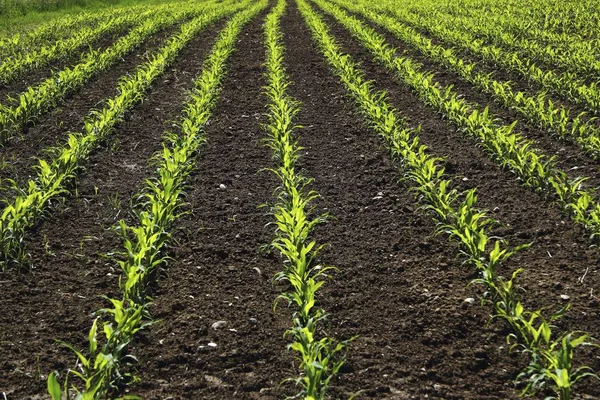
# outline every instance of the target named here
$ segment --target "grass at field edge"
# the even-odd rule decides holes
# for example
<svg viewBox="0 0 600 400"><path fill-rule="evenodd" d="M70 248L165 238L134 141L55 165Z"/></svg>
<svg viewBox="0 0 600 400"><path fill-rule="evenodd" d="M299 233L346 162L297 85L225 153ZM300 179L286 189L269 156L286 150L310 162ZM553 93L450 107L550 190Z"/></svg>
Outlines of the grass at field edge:
<svg viewBox="0 0 600 400"><path fill-rule="evenodd" d="M88 12L101 11L107 8L117 8L128 7L138 5L150 5L176 2L179 0L53 0L49 1L43 0L0 0L0 37L6 37L21 31L29 30L42 23L53 19L70 15L74 15L83 12Z"/></svg>

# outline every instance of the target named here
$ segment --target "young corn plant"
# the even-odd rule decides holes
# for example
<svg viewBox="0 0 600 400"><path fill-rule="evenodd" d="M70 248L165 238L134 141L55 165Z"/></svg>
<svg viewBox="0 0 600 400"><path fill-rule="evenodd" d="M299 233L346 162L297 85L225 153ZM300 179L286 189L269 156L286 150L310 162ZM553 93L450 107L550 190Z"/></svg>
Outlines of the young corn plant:
<svg viewBox="0 0 600 400"><path fill-rule="evenodd" d="M58 72L38 85L28 88L5 106L0 106L0 143L5 142L17 135L21 134L24 128L35 121L39 116L48 111L59 103L68 95L83 87L90 79L118 62L124 56L140 45L155 33L167 27L190 17L208 11L209 5L184 7L172 13L159 13L143 21L126 35L120 38L112 45L103 51L91 50L83 56L81 62L70 68L66 68Z"/></svg>
<svg viewBox="0 0 600 400"><path fill-rule="evenodd" d="M135 374L130 372L124 372L127 367L137 362L136 358L128 353L128 347L136 333L151 323L143 321L144 311L144 306L136 305L127 305L122 301L114 299L109 299L114 307L98 311L98 313L111 317L113 322L99 322L100 317L96 318L88 334L89 348L87 357L79 350L67 343L58 342L75 352L78 360L77 369L68 370L61 386L59 382L57 373L53 372L49 375L47 384L49 393L53 400L63 400L65 395L67 400L93 400L105 398L109 394L116 394L121 390L122 386L137 380ZM83 381L83 388L79 388L75 385L69 382L70 375ZM97 336L99 326L104 335L104 343L99 345ZM135 396L126 396L122 399L140 399Z"/></svg>
<svg viewBox="0 0 600 400"><path fill-rule="evenodd" d="M498 126L486 107L482 110L475 105L467 102L456 93L451 86L445 87L434 81L432 74L420 72L419 67L406 57L396 57L397 51L386 43L383 37L357 19L348 15L341 8L322 0L314 2L335 18L373 54L376 60L396 75L405 83L414 90L423 101L444 115L457 126L466 135L478 141L491 155L495 161L515 174L522 183L543 194L552 200L560 201L561 196L570 191L565 188L557 188L564 180L560 179L567 174L556 166L554 157L547 157L532 146L532 142L525 139L519 134L514 132L515 123ZM591 193L580 187L575 194L559 204L563 209L571 214L572 219L587 228L592 239L599 235L597 223L600 218L598 212L600 205ZM587 209L582 209L578 206L580 197L593 199Z"/></svg>
<svg viewBox="0 0 600 400"><path fill-rule="evenodd" d="M404 121L395 115L395 111L387 103L384 93L373 93L372 84L364 79L348 56L342 54L322 21L304 0L297 0L299 7L321 50L354 99L371 128L385 139L395 161L399 161L405 172L405 180L413 184L413 190L440 224L437 231L446 233L459 242L469 264L475 266L482 276L472 282L485 284L487 290L486 297L494 304L495 318L504 318L513 329L507 340L517 340L513 347L518 347L530 355L532 361L520 377L536 383L526 386L525 394L534 393L542 382L551 384L561 399L570 399L570 390L564 389L585 376L596 376L587 366L575 370L571 363L564 362L565 354L572 358L573 350L580 345L591 345L592 341L587 334L574 332L559 335L558 339L553 339L551 323L544 321L540 310L530 312L525 310L518 297L518 292L514 283L515 278L521 270L516 270L508 282L497 274L497 268L515 252L528 246L510 248L502 241L491 236L487 231L494 221L475 208L477 198L474 189L459 194L453 189L449 191L450 181L443 179L444 169L435 164L440 160L427 155L425 146L419 145L417 132L406 127ZM562 340L566 337L585 337L581 342L575 341L572 346ZM553 378L552 372L558 364L565 367L553 376L561 376L561 381ZM561 316L567 309L563 309L553 315L550 322ZM383 53L385 49L378 49Z"/></svg>
<svg viewBox="0 0 600 400"><path fill-rule="evenodd" d="M317 294L333 267L319 264L316 257L323 245L319 246L310 236L315 227L327 219L327 213L311 218L311 202L320 195L307 189L312 180L297 173L295 168L301 148L293 137L294 119L300 109L298 102L287 95L288 80L283 66L284 48L281 42L280 20L286 6L286 0L279 0L276 6L267 17L265 23L266 61L268 85L264 91L269 100L268 111L268 123L263 127L268 135L265 142L272 151L276 166L270 169L282 183L278 189L277 201L272 210L275 220L276 236L270 245L285 258L285 268L274 276L274 281L288 285L290 290L278 296L275 305L281 299L294 308L292 320L294 325L284 334L292 340L288 348L299 353L301 376L288 379L303 387L297 396L307 400L320 400L326 397L327 389L332 379L339 371L345 360L344 352L348 341L339 342L327 336L321 337L319 325L327 317L323 310L316 308Z"/></svg>
<svg viewBox="0 0 600 400"><path fill-rule="evenodd" d="M543 387L545 381L553 382L554 386L558 388L556 397L550 397L550 399L571 400L572 386L580 380L587 377L596 379L600 379L596 373L589 367L583 366L574 369L573 365L574 351L577 347L586 346L598 346L592 342L590 336L584 332L573 332L566 333L554 340L544 338L546 347L538 353L533 353L531 363L518 379L525 379L526 386L523 392L524 395L535 394L538 389Z"/></svg>
<svg viewBox="0 0 600 400"><path fill-rule="evenodd" d="M40 160L37 169L37 177L29 181L26 190L21 190L14 201L6 206L0 218L0 264L4 270L11 264L25 265L25 252L23 248L23 239L28 228L35 224L42 214L48 207L53 199L57 199L68 192L68 186L73 183L92 150L112 134L116 125L123 120L125 113L136 104L142 100L147 89L173 62L185 45L200 31L220 18L245 6L247 3L238 3L225 9L212 9L181 26L180 31L174 37L146 62L139 67L133 74L122 79L119 84L119 95L106 101L106 106L101 110L92 111L84 121L84 133L71 134L66 144L54 150L54 156L50 162Z"/></svg>
<svg viewBox="0 0 600 400"><path fill-rule="evenodd" d="M50 374L48 380L48 390L54 400L62 400L63 393L68 398L71 392L76 392L75 400L97 400L118 394L126 385L137 380L135 373L127 372L137 360L129 352L129 346L138 331L151 324L148 307L151 303L147 295L147 288L156 271L167 257L163 252L171 237L170 230L175 221L181 216L182 196L188 176L194 168L197 151L205 140L202 130L207 123L219 95L227 61L234 48L236 41L243 26L268 4L263 0L233 17L223 30L204 65L203 73L195 82L196 87L184 109L184 118L180 125L181 135L166 132L162 151L155 155L154 160L157 164L158 176L146 182L146 189L138 198L140 211L136 213L139 225L133 228L121 220L120 227L124 240L125 259L119 262L123 272L119 281L122 299L109 299L113 307L98 312L113 322L94 321L88 337L89 343L88 356L68 344L63 343L77 355L79 362L79 370L69 370L61 387L55 372ZM105 335L105 344L99 348L96 337L99 323ZM80 390L74 385L69 386L69 376L74 376L84 383ZM130 399L139 398L135 396L124 396ZM242 3L243 8L249 3Z"/></svg>
<svg viewBox="0 0 600 400"><path fill-rule="evenodd" d="M466 51L484 63L496 68L502 69L510 73L516 73L528 81L533 82L545 89L557 95L583 107L595 115L600 112L600 89L597 82L587 83L582 77L570 71L561 72L553 69L542 69L533 60L525 58L517 52L506 50L492 44L488 45L484 41L456 27L462 24L450 25L443 19L432 18L426 13L417 14L411 13L401 7L390 8L378 3L370 3L360 2L368 8L391 14L394 19L413 28L430 34L444 42L454 46L458 49Z"/></svg>
<svg viewBox="0 0 600 400"><path fill-rule="evenodd" d="M489 94L498 102L504 106L514 110L535 125L547 130L564 140L576 142L590 157L597 159L600 155L599 139L600 133L595 124L596 118L585 118L586 113L582 112L572 119L568 108L554 104L545 91L538 92L532 95L514 89L509 81L500 82L493 79L491 73L480 72L476 63L471 63L458 57L452 49L433 44L431 40L387 14L380 12L376 12L360 4L344 0L334 0L335 4L340 5L349 10L361 14L393 34L435 62L454 71L464 80L472 84L479 90Z"/></svg>

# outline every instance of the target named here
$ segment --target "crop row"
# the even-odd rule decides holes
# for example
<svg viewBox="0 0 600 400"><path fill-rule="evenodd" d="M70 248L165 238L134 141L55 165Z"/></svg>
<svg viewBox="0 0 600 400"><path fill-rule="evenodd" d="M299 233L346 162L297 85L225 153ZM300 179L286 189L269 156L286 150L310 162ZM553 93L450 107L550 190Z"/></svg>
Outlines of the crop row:
<svg viewBox="0 0 600 400"><path fill-rule="evenodd" d="M398 22L393 18L385 14L376 12L354 2L340 0L335 2L351 11L360 13L369 19L395 35L399 39L416 49L433 61L450 69L464 80L472 84L479 90L490 95L499 103L515 111L533 124L554 134L562 139L575 142L594 159L600 158L600 130L597 126L595 118L589 119L585 117L585 113L581 113L571 118L571 111L567 108L556 104L550 100L545 92L538 92L532 95L522 91L515 90L510 81L500 81L493 79L492 75L480 70L476 63L472 63L458 57L453 50L432 43L430 39L424 37L413 29Z"/></svg>
<svg viewBox="0 0 600 400"><path fill-rule="evenodd" d="M582 42L580 38L575 37L565 43L564 36L562 42L563 48L559 48L554 44L541 44L536 39L520 38L502 29L501 22L496 19L491 21L485 18L461 17L452 17L431 9L425 13L419 12L420 16L444 25L445 27L460 26L462 31L502 48L512 50L524 57L531 60L538 60L546 65L560 67L566 70L576 72L582 76L590 75L597 76L600 72L600 63L595 56L595 44L591 42ZM500 19L515 19L509 16L504 16ZM484 12L477 15L485 15Z"/></svg>
<svg viewBox="0 0 600 400"><path fill-rule="evenodd" d="M482 276L474 281L486 286L486 299L493 304L495 315L506 321L512 329L507 339L517 348L530 355L530 363L518 377L526 384L523 394L532 394L546 385L551 385L561 400L570 399L572 385L580 379L593 373L589 367L573 368L574 350L578 347L590 344L589 334L582 332L567 332L557 335L553 332L551 323L562 316L567 308L560 310L547 319L543 317L541 310L527 311L519 299L515 279L522 269L516 270L508 281L497 273L497 268L515 252L523 248L510 248L507 243L493 236L489 231L493 221L486 213L476 208L477 197L474 189L461 193L451 187L456 185L445 177L444 168L438 164L441 159L429 155L426 146L420 144L417 130L411 129L388 103L385 92L375 92L372 85L357 68L349 55L343 54L321 19L304 0L296 0L323 54L348 91L352 96L371 129L383 138L394 159L399 165L402 174L411 185L411 189L427 210L439 224L438 233L443 232L459 242L469 264L475 267ZM313 0L319 5L325 7L325 0ZM338 11L340 20L348 19Z"/></svg>
<svg viewBox="0 0 600 400"><path fill-rule="evenodd" d="M465 16L488 21L501 25L508 31L519 37L527 37L537 40L548 40L548 38L563 38L569 36L573 40L593 40L597 38L597 32L596 27L600 17L594 1L580 0L566 3L552 0L527 0L523 1L505 0L493 3L486 0L468 0L462 3L446 3L442 6L437 2L429 0L422 0L417 3L411 3L411 11L418 13L441 10L448 18ZM404 3L396 1L396 6L402 7ZM539 32L544 32L540 37L534 36ZM387 0L389 6L394 0Z"/></svg>
<svg viewBox="0 0 600 400"><path fill-rule="evenodd" d="M205 140L203 129L210 117L220 93L221 83L226 71L226 63L233 50L242 27L268 4L263 0L233 17L222 31L204 65L202 73L195 81L195 88L184 108L179 134L167 131L164 135L163 149L153 157L158 164L157 176L148 181L145 189L137 200L141 208L136 212L138 226L129 226L123 221L119 221L124 243L125 260L119 262L123 273L119 282L121 298L108 298L112 308L99 310L88 336L89 342L88 355L65 343L77 356L81 370L68 370L61 389L56 373L49 374L48 390L54 400L62 400L63 391L66 395L70 390L77 391L77 399L101 399L122 391L127 384L136 379L126 368L136 360L129 352L129 346L137 333L152 323L148 309L150 301L147 295L148 284L156 275L157 270L165 260L164 249L171 237L170 230L173 224L181 214L182 197L189 174L195 167L195 157L201 145ZM79 378L85 386L81 389L69 386L69 375ZM98 329L105 335L102 346L98 347ZM249 2L237 3L236 8L247 7ZM223 14L230 13L222 9Z"/></svg>
<svg viewBox="0 0 600 400"><path fill-rule="evenodd" d="M326 398L326 392L330 381L344 363L344 358L341 354L347 342L338 342L327 336L320 337L319 326L326 317L325 311L316 307L316 296L326 277L334 267L320 265L316 258L323 245L319 245L310 237L315 226L327 220L327 214L310 217L311 202L319 196L317 192L307 189L313 180L303 176L297 171L296 165L301 148L294 137L295 117L299 110L299 103L287 94L289 83L283 64L284 48L281 42L280 19L285 10L286 0L279 0L276 6L268 16L265 23L266 63L268 84L264 92L269 99L268 110L268 122L265 126L267 134L267 146L272 150L275 167L270 169L280 180L281 185L277 190L277 202L272 208L276 230L276 236L270 245L282 254L285 268L274 276L274 281L286 284L289 289L277 298L293 306L293 326L284 334L292 338L292 343L287 347L299 353L301 376L293 380L304 388L296 397L310 400L320 400Z"/></svg>
<svg viewBox="0 0 600 400"><path fill-rule="evenodd" d="M567 3L549 0L540 1L534 0L522 1L507 0L493 4L482 1L480 3L480 9L491 9L495 13L499 13L521 17L522 20L528 20L532 26L544 31L583 38L598 38L598 33L596 28L600 19L600 14L595 6L594 0L572 1ZM528 30L528 25L523 25L524 29ZM535 29L530 32L524 32L527 34L538 30Z"/></svg>
<svg viewBox="0 0 600 400"><path fill-rule="evenodd" d="M161 12L160 8L153 8L138 14L134 12L112 18L108 18L103 21L96 27L86 27L77 32L72 36L66 39L59 40L52 44L45 46L33 52L18 53L4 60L0 65L0 82L5 83L9 82L30 72L73 54L78 50L91 44L102 36L120 31L139 22L143 22L147 18Z"/></svg>
<svg viewBox="0 0 600 400"><path fill-rule="evenodd" d="M161 13L144 21L103 51L91 50L82 57L82 61L71 68L66 68L58 72L38 85L29 87L14 100L15 105L0 106L0 141L5 142L22 132L26 125L33 122L42 114L48 111L68 95L83 87L90 79L119 62L124 56L142 44L157 32L200 13L210 6L210 2L201 6L189 5L183 5L179 10L172 13Z"/></svg>
<svg viewBox="0 0 600 400"><path fill-rule="evenodd" d="M117 17L130 12L142 12L146 8L142 6L132 8L128 7L91 13L84 13L56 18L42 24L31 30L21 33L16 33L8 37L0 38L0 58L8 57L16 54L29 52L41 48L46 42L59 40L69 36L75 31L83 26L94 26L98 23L112 16Z"/></svg>
<svg viewBox="0 0 600 400"><path fill-rule="evenodd" d="M146 62L139 66L135 72L120 81L118 95L106 101L106 106L101 110L91 112L84 122L84 133L70 133L66 145L53 150L54 157L48 162L41 158L36 168L37 176L27 182L25 188L20 188L17 197L5 207L0 218L0 263L4 270L10 263L22 264L27 257L22 243L27 229L36 223L48 206L59 197L68 193L68 186L76 180L77 174L88 158L92 150L109 137L118 123L123 120L125 113L143 99L145 92L173 61L184 46L200 31L220 18L239 9L243 4L238 4L223 8L207 8L205 13L183 25L173 37Z"/></svg>
<svg viewBox="0 0 600 400"><path fill-rule="evenodd" d="M532 20L534 12L527 15L520 14L519 10L530 7L523 7L521 3L515 4L509 4L502 2L501 10L497 9L492 12L486 12L480 7L475 7L473 3L469 6L462 9L469 13L463 15L480 20L480 24L495 24L493 29L498 30L498 34L502 34L501 27L503 31L511 34L514 38L527 38L542 44L548 44L566 51L578 51L591 52L598 43L598 39L592 38L588 38L585 33L586 29L578 29L577 31L565 32L564 30L556 31L552 28L553 23L562 17L558 14L548 12L550 4L546 3L543 9L544 13L536 15L542 20L545 20L543 24L537 24L537 21ZM589 10L586 14L589 16Z"/></svg>
<svg viewBox="0 0 600 400"><path fill-rule="evenodd" d="M582 177L570 180L566 173L556 166L553 157L548 157L533 147L533 142L525 139L521 134L513 132L516 122L509 125L496 125L496 118L489 113L488 108L482 109L476 104L465 101L451 86L445 87L434 80L433 74L421 72L418 67L409 57L396 57L397 50L387 44L383 37L354 17L350 17L341 9L333 4L320 2L323 8L337 19L372 53L376 60L397 76L401 81L412 89L423 102L435 109L452 122L467 136L477 141L491 156L493 160L517 176L523 184L549 197L567 212L575 223L580 224L588 230L592 238L596 238L600 233L600 205L589 190L582 189L581 184L588 178Z"/></svg>
<svg viewBox="0 0 600 400"><path fill-rule="evenodd" d="M376 3L368 6L392 14L398 21L428 33L441 40L468 52L478 59L490 65L511 72L516 72L528 81L534 82L546 89L583 107L595 114L600 113L600 89L597 82L588 84L571 72L557 72L553 70L540 68L533 61L523 58L519 53L503 49L493 45L487 45L481 40L453 26L449 27L425 17L419 17L400 8L386 9Z"/></svg>
<svg viewBox="0 0 600 400"><path fill-rule="evenodd" d="M530 395L549 386L561 400L571 399L573 384L587 376L596 376L589 366L574 367L575 350L594 343L586 331L558 332L553 323L567 313L568 306L546 317L542 310L528 310L522 302L517 281L521 268L504 277L498 271L513 254L530 246L512 247L490 231L495 221L477 207L476 189L463 191L446 175L441 158L433 156L419 138L419 129L412 129L387 100L387 93L377 91L349 55L343 53L318 13L309 5L309 1L343 25L387 68L412 88L422 101L437 110L485 148L499 164L514 172L522 182L554 199L595 237L600 236L600 206L581 185L585 178L572 180L519 134L513 132L514 124L501 126L488 111L461 99L458 93L433 81L433 75L425 73L407 57L397 57L397 51L372 29L346 12L344 8L364 15L480 88L500 98L504 105L531 116L532 121L565 136L576 127L589 133L578 137L597 137L595 128L580 115L571 120L567 109L555 107L544 95L530 96L513 90L509 82L499 82L454 55L453 51L436 45L404 25L376 10L376 6L360 0L357 5L347 0L295 0L302 15L327 63L341 82L370 129L381 137L403 177L425 212L439 224L436 234L445 234L458 243L467 264L479 271L479 277L473 281L485 286L484 300L493 307L494 318L504 320L511 330L507 338L512 347L527 355L530 362L516 379L524 385L523 395ZM139 331L152 324L148 286L166 259L165 249L176 221L181 215L187 179L194 169L197 152L206 140L203 130L211 116L226 72L226 64L243 26L268 5L268 0L188 5L173 13L155 14L103 52L91 51L83 62L72 69L66 69L36 88L29 88L18 107L4 110L6 139L22 129L28 122L86 83L94 75L113 64L160 29L193 17L148 60L119 82L119 94L106 102L104 109L89 113L82 133L70 134L65 146L54 149L51 161L38 160L37 173L6 207L0 217L0 264L4 268L25 263L24 236L53 203L67 194L92 151L111 134L130 109L143 100L145 93L199 31L221 18L239 11L220 33L184 109L177 133L164 132L162 150L152 158L157 165L156 176L148 180L135 202L135 226L119 221L123 242L118 298L105 298L111 306L97 311L88 335L89 347L84 351L63 342L78 357L76 368L68 370L60 383L57 371L48 376L48 392L56 400L74 393L77 400L94 400L118 395L137 378L130 367L137 361L129 348ZM345 362L346 340L341 342L322 334L321 324L328 315L317 306L317 293L335 267L320 264L316 258L323 246L311 238L315 227L329 218L327 214L311 216L311 204L320 195L310 188L313 180L299 173L297 166L301 150L295 137L297 115L301 105L286 93L290 83L286 75L280 21L286 9L286 0L279 0L265 21L267 122L264 127L275 166L269 169L281 180L272 209L276 236L270 246L282 254L284 267L273 279L289 288L276 299L293 307L292 326L284 334L293 341L287 346L299 355L301 375L291 379L303 388L297 396L309 400L324 399L330 382Z"/></svg>

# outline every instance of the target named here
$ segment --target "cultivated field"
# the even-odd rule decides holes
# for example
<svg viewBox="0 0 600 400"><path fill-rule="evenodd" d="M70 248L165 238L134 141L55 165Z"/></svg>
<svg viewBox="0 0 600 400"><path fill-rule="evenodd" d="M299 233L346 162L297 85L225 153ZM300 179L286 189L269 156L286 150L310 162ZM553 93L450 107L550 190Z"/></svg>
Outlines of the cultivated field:
<svg viewBox="0 0 600 400"><path fill-rule="evenodd" d="M446 0L202 0L138 5L58 16L26 31L0 37L0 268L0 391L5 399L307 399L518 399L600 399L600 264L600 52L600 4L595 0Z"/></svg>

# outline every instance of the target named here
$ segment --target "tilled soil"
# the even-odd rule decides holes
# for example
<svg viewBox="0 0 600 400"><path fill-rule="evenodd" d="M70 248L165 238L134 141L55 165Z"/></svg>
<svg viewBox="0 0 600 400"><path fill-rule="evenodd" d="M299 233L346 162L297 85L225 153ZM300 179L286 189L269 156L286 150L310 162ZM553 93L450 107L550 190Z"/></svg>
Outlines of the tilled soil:
<svg viewBox="0 0 600 400"><path fill-rule="evenodd" d="M402 57L407 57L413 61L415 66L424 65L419 70L423 72L435 72L434 80L444 87L452 86L454 92L458 93L460 97L481 110L487 107L498 125L509 125L515 121L517 121L514 131L519 133L527 139L534 140L536 151L548 157L556 157L555 163L572 179L583 176L590 178L583 184L591 191L597 190L600 183L600 164L583 151L580 146L573 141L560 139L557 134L552 134L528 121L514 110L505 108L494 100L492 96L482 92L450 70L431 61L419 51L404 43L385 30L379 27L365 18L354 13L347 12L355 17L384 37L388 43L394 47ZM482 73L494 73L493 77L500 82L512 79L511 83L522 90L530 96L534 96L540 92L528 87L528 83L514 78L503 76L496 71L483 68ZM585 110L567 102L562 102L551 96L551 100L556 106L563 105L570 111L570 115L574 117ZM598 122L594 123L598 126Z"/></svg>
<svg viewBox="0 0 600 400"><path fill-rule="evenodd" d="M120 219L133 223L130 210L131 201L143 189L145 179L152 177L155 167L149 160L156 151L160 150L163 132L171 130L179 117L188 92L193 89L193 79L201 70L203 61L214 41L218 26L213 26L200 34L182 51L173 66L162 76L148 93L143 103L133 110L106 145L91 156L76 188L77 195L56 206L50 213L50 217L37 226L26 239L26 245L30 254L31 270L27 272L9 271L0 274L1 289L0 294L4 312L0 316L2 331L0 380L8 385L2 389L14 399L35 398L36 394L45 393L45 382L40 375L56 369L61 371L72 366L75 361L74 354L57 344L55 338L86 349L87 331L91 326L93 312L107 305L102 295L117 296L120 271L113 254L122 250L120 235L115 229Z"/></svg>
<svg viewBox="0 0 600 400"><path fill-rule="evenodd" d="M38 68L34 68L10 82L4 83L0 83L0 104L7 106L13 105L11 98L15 99L18 95L30 86L40 84L46 79L51 77L54 73L66 68L72 68L80 62L85 53L75 52L50 64ZM103 51L111 45L122 35L126 34L130 27L124 25L121 29L108 33L97 38L84 48L84 50L91 49Z"/></svg>
<svg viewBox="0 0 600 400"><path fill-rule="evenodd" d="M532 309L545 308L548 312L556 311L567 304L561 295L567 295L571 304L571 311L559 322L557 331L584 329L596 336L599 330L597 320L600 313L596 290L600 276L597 267L600 255L595 244L590 241L580 227L576 226L554 206L544 201L541 196L518 184L511 173L494 165L474 143L464 138L452 125L441 119L440 115L426 106L390 73L373 61L372 55L331 18L324 16L339 44L360 63L366 73L366 78L376 82L376 88L387 90L391 102L413 126L421 125L423 129L419 135L424 143L437 155L446 157L446 171L458 182L457 187L461 189L478 188L479 207L489 210L492 217L499 221L493 232L514 245L533 243L531 248L518 254L506 265L511 269L504 274L508 276L516 267L524 269L518 281L524 290L522 297L524 303ZM584 350L586 364L598 369L600 360ZM598 388L589 380L581 392L598 395Z"/></svg>
<svg viewBox="0 0 600 400"><path fill-rule="evenodd" d="M147 60L148 56L156 52L167 39L177 32L177 25L153 35L144 45L136 49L126 56L117 64L93 78L82 88L69 96L55 108L40 116L38 121L34 125L26 127L22 134L11 139L0 148L0 158L3 163L0 169L0 178L13 180L20 185L32 175L31 166L37 164L35 159L47 156L46 149L63 144L67 140L69 132L82 132L84 125L84 119L95 109L101 109L105 104L106 100L118 95L118 83L120 79L133 73L138 66ZM176 81L179 77L175 75L172 79Z"/></svg>
<svg viewBox="0 0 600 400"><path fill-rule="evenodd" d="M310 32L303 24L301 15L294 8L283 20L289 72L294 85L291 92L304 103L299 122L306 127L300 133L300 145L307 148L301 162L307 175L315 178L314 189L323 195L320 207L335 218L317 230L319 241L331 245L322 258L325 265L334 265L340 269L325 286L321 296L323 308L330 313L328 332L341 341L359 335L349 346L347 362L339 381L334 384L334 398L345 398L362 390L366 398L441 398L502 399L518 397L507 382L515 370L515 362L502 349L504 336L494 330L481 330L488 318L486 308L463 302L473 294L465 288L472 272L461 268L455 248L442 237L432 237L435 226L432 221L420 215L417 205L407 188L397 183L400 177L376 134L365 128L340 82L333 77L323 58L311 45Z"/></svg>
<svg viewBox="0 0 600 400"><path fill-rule="evenodd" d="M422 210L378 136L366 127L350 97L317 49L294 2L290 1L282 26L290 94L302 102L296 135L302 149L298 166L302 174L315 179L310 187L322 196L314 202L313 216L327 211L331 218L316 229L314 239L326 245L318 261L337 267L318 294L318 305L329 314L319 331L338 340L354 339L348 344L346 364L331 384L330 398L345 399L358 392L357 398L415 399L517 399L520 391L511 383L528 361L523 355L508 352L506 327L499 321L490 323L491 306L480 304L481 287L466 285L478 275L464 263L457 246L442 235L434 236L436 225ZM282 303L274 310L274 301L284 288L272 283L272 276L283 268L281 257L267 248L275 233L269 209L279 182L268 169L273 163L261 124L266 123L264 18L268 10L256 17L242 31L217 103L186 192L186 212L177 221L167 254L171 257L152 289L153 305L149 308L156 322L141 333L133 346L140 381L127 391L147 399L279 399L296 394L300 389L284 379L298 375L296 354L285 349L289 341L282 336L291 323L291 311ZM99 296L117 294L119 269L111 254L123 247L114 226L121 217L131 222L130 200L155 171L148 159L161 145L161 135L181 115L181 107L222 23L200 34L180 55L174 66L157 82L142 104L134 109L106 146L94 154L77 186L78 195L57 206L28 236L27 247L31 254L32 270L0 272L0 354L0 390L10 399L45 399L45 376L54 369L63 371L74 365L74 355L53 341L60 338L83 349L94 311L106 304ZM479 205L499 221L493 232L515 245L532 242L531 248L514 256L505 268L506 275L522 266L523 299L527 307L554 310L566 304L560 295L568 295L573 307L559 325L560 329L584 329L598 337L598 250L585 234L539 195L519 185L512 174L493 165L484 152L423 103L389 73L372 61L371 55L337 23L325 18L343 49L359 62L366 74L413 126L422 124L421 140L437 155L446 157L446 169L459 189L478 188ZM14 144L17 177L25 178L26 161L60 139L65 130L76 130L89 109L114 92L116 79L134 68L142 54L140 50L70 99ZM600 398L599 387L591 379L575 387L581 398ZM597 352L589 352L581 359L600 370ZM449 75L443 75L459 91L471 92Z"/></svg>
<svg viewBox="0 0 600 400"><path fill-rule="evenodd" d="M233 398L250 399L279 399L291 394L280 382L295 375L294 358L286 349L287 342L281 337L292 321L284 306L273 313L273 303L278 294L270 279L281 267L280 257L260 250L271 241L274 234L268 209L259 206L271 201L277 182L274 175L261 169L272 166L270 150L261 142L264 134L260 127L265 111L266 98L261 94L266 83L264 79L263 12L245 28L238 43L238 51L232 55L220 100L205 133L207 142L200 151L195 174L190 180L190 188L186 198L190 212L178 224L177 242L169 253L173 258L166 270L166 278L157 284L152 314L161 321L145 333L146 343L139 348L141 384L131 390L146 399L186 398L219 399Z"/></svg>

